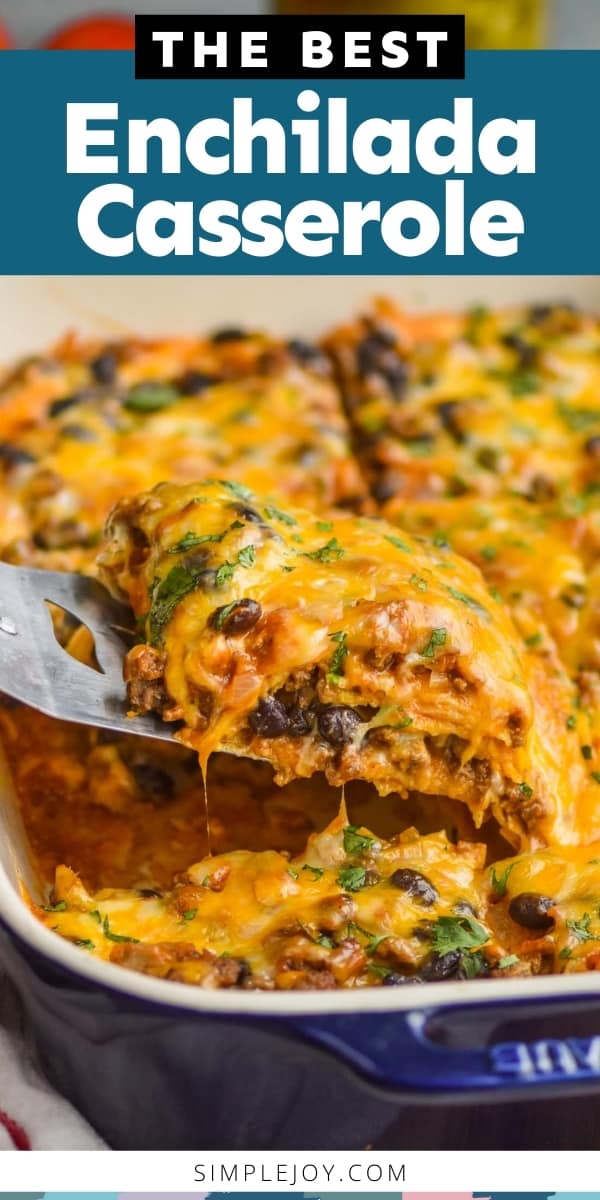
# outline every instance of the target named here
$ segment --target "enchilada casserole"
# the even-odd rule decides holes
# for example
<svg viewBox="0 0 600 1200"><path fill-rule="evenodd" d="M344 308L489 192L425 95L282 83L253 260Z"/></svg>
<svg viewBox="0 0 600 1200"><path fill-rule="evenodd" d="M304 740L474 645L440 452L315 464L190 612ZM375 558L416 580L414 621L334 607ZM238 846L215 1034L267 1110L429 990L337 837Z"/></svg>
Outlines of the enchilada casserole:
<svg viewBox="0 0 600 1200"><path fill-rule="evenodd" d="M1 552L4 561L96 573L132 607L132 635L125 668L132 713L153 710L172 723L176 740L166 746L69 726L5 701L0 708L0 728L46 904L30 904L41 921L89 953L146 972L204 987L328 988L597 968L600 840L600 639L597 550L600 527L600 322L567 306L412 317L381 301L367 315L329 333L320 345L227 329L207 338L84 344L69 335L49 355L24 362L5 377L0 408ZM93 664L92 638L67 613L55 612L55 634L70 652Z"/></svg>

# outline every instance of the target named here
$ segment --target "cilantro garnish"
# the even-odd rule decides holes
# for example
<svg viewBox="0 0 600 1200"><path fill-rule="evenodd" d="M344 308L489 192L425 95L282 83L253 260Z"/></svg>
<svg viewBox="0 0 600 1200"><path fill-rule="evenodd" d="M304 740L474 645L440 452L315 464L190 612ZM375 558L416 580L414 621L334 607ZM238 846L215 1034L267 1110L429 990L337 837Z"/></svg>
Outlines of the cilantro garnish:
<svg viewBox="0 0 600 1200"><path fill-rule="evenodd" d="M401 539L392 535L384 535L386 541L387 541L398 549L406 553L412 553L411 547Z"/></svg>
<svg viewBox="0 0 600 1200"><path fill-rule="evenodd" d="M288 875L294 880L297 880L299 877L299 873L292 866L288 866L286 870Z"/></svg>
<svg viewBox="0 0 600 1200"><path fill-rule="evenodd" d="M513 955L504 956L499 960L497 965L499 969L506 969L513 966L518 964L521 961L517 955L511 954Z"/></svg>
<svg viewBox="0 0 600 1200"><path fill-rule="evenodd" d="M269 520L278 520L288 526L295 526L297 523L296 519L282 510L270 505L265 507L264 512Z"/></svg>
<svg viewBox="0 0 600 1200"><path fill-rule="evenodd" d="M110 930L109 919L105 916L102 923L102 926L105 937L109 940L120 943L138 943L140 939L128 936L116 934Z"/></svg>
<svg viewBox="0 0 600 1200"><path fill-rule="evenodd" d="M478 947L488 942L489 936L484 927L468 915L462 916L440 916L432 927L432 942L434 950L442 955L454 949L464 950Z"/></svg>
<svg viewBox="0 0 600 1200"><path fill-rule="evenodd" d="M95 943L91 939L70 938L66 939L70 941L75 945L79 947L91 950L95 949Z"/></svg>
<svg viewBox="0 0 600 1200"><path fill-rule="evenodd" d="M578 942L598 940L598 936L590 932L589 928L591 921L591 914L585 913L579 920L569 919L566 922L566 926L574 935Z"/></svg>
<svg viewBox="0 0 600 1200"><path fill-rule="evenodd" d="M338 539L334 537L329 540L325 545L314 551L310 552L304 552L304 556L313 560L325 563L333 562L343 557L345 553L344 548L339 544Z"/></svg>
<svg viewBox="0 0 600 1200"><path fill-rule="evenodd" d="M303 871L309 871L313 873L314 881L319 880L323 876L324 872L324 868L315 867L309 864L304 864L302 868Z"/></svg>
<svg viewBox="0 0 600 1200"><path fill-rule="evenodd" d="M507 890L508 879L516 864L511 862L505 869L500 876L497 876L494 866L491 869L490 876L493 889L499 897L504 897Z"/></svg>
<svg viewBox="0 0 600 1200"><path fill-rule="evenodd" d="M451 586L445 585L446 590L453 598L479 614L488 617L489 615L484 606L471 596Z"/></svg>
<svg viewBox="0 0 600 1200"><path fill-rule="evenodd" d="M343 831L343 844L345 852L350 855L363 853L369 849L375 842L374 838L365 834L361 834L357 825L347 825Z"/></svg>
<svg viewBox="0 0 600 1200"><path fill-rule="evenodd" d="M67 907L67 903L66 900L62 900L53 905L48 905L42 906L43 910L47 912L53 913L66 911Z"/></svg>
<svg viewBox="0 0 600 1200"><path fill-rule="evenodd" d="M446 628L436 628L432 630L429 641L421 651L421 657L428 658L433 658L437 647L444 645L446 641L447 633Z"/></svg>
<svg viewBox="0 0 600 1200"><path fill-rule="evenodd" d="M329 664L329 670L326 677L328 682L337 683L341 681L345 660L349 652L347 645L347 634L342 631L338 631L330 635L330 639L338 644L336 648Z"/></svg>
<svg viewBox="0 0 600 1200"><path fill-rule="evenodd" d="M533 794L533 789L528 783L524 782L520 782L518 785L518 790L523 797L529 799Z"/></svg>
<svg viewBox="0 0 600 1200"><path fill-rule="evenodd" d="M354 892L361 890L365 886L366 880L366 869L359 867L349 867L341 870L338 875L337 881L344 890Z"/></svg>
<svg viewBox="0 0 600 1200"><path fill-rule="evenodd" d="M413 573L411 576L409 581L411 585L421 591L425 591L428 587L428 583L424 578Z"/></svg>
<svg viewBox="0 0 600 1200"><path fill-rule="evenodd" d="M184 921L188 921L192 920L196 917L197 913L197 909L193 908L185 911L182 914L182 918Z"/></svg>
<svg viewBox="0 0 600 1200"><path fill-rule="evenodd" d="M184 552L203 544L212 542L217 543L221 542L229 530L225 530L220 533L213 534L197 535L192 531L188 531L179 542L169 548L168 553L175 554Z"/></svg>
<svg viewBox="0 0 600 1200"><path fill-rule="evenodd" d="M170 620L174 610L183 598L197 586L205 568L199 564L193 565L183 563L175 566L169 572L159 583L154 592L149 617L150 639L155 644L160 638L165 627Z"/></svg>
<svg viewBox="0 0 600 1200"><path fill-rule="evenodd" d="M161 383L157 381L150 381L133 386L123 402L126 409L139 412L155 412L167 407L181 399L180 393L173 387L167 383Z"/></svg>

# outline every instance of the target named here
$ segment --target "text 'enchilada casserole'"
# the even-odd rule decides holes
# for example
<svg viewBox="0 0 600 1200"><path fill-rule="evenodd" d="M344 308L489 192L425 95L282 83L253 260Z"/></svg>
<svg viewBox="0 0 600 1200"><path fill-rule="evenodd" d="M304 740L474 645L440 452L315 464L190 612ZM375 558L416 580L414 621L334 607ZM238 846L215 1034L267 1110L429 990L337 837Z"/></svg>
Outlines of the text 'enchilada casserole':
<svg viewBox="0 0 600 1200"><path fill-rule="evenodd" d="M371 313L327 335L321 346L226 329L209 338L84 344L68 337L47 357L28 360L5 378L0 406L0 551L7 562L97 572L132 608L136 634L125 664L132 712L153 710L172 723L179 744L159 746L67 726L5 702L0 709L0 727L41 881L53 890L35 912L46 925L90 953L131 968L204 987L321 988L596 969L600 947L594 843L600 840L600 602L597 559L600 482L600 322L567 306L412 317L382 301ZM56 613L56 634L78 657L90 659L91 641L66 614ZM344 784L349 813L335 816ZM198 755L209 785L206 809Z"/></svg>

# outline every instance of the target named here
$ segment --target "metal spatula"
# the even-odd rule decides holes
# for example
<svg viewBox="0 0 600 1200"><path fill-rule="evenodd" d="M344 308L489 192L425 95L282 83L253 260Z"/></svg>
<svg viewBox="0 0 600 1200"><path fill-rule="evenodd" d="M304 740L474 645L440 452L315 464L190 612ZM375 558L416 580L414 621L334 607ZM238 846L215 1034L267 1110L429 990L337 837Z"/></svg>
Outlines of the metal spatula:
<svg viewBox="0 0 600 1200"><path fill-rule="evenodd" d="M123 677L123 659L128 648L127 631L131 625L131 613L114 600L99 582L76 574L39 570L0 563L0 692L54 717L125 733L170 740L174 729L151 714L128 719L126 692ZM85 625L93 635L99 671L80 662L63 649L55 637L48 603L57 605Z"/></svg>

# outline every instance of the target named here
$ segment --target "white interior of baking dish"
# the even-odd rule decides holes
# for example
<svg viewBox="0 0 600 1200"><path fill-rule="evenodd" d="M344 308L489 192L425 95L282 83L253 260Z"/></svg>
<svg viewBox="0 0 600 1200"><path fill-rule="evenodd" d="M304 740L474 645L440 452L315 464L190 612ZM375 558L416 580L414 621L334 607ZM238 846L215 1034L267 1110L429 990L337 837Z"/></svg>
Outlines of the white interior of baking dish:
<svg viewBox="0 0 600 1200"><path fill-rule="evenodd" d="M236 277L232 278L141 277L0 277L0 361L7 363L16 356L42 350L69 328L107 338L137 333L152 335L203 332L228 324L268 329L281 334L313 336L365 306L373 295L387 293L408 306L424 308L457 307L479 303L491 305L568 300L589 308L600 307L600 280L596 277L538 276L522 277L456 276L424 277ZM53 934L35 920L21 898L22 884L35 896L36 886L28 860L27 845L7 766L0 755L0 913L5 923L35 950L93 982L133 995L190 1010L270 1015L319 1014L343 1012L406 1010L451 1005L589 995L600 994L600 979L597 974L424 984L417 990L406 988L310 993L207 991L144 976L98 960Z"/></svg>

